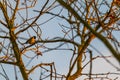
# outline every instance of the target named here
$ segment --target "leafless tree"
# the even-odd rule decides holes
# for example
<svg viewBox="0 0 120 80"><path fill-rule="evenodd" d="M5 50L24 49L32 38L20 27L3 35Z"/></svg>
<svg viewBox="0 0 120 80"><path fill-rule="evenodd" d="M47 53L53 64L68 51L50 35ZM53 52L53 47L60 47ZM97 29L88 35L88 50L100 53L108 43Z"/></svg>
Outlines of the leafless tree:
<svg viewBox="0 0 120 80"><path fill-rule="evenodd" d="M114 32L118 32L120 27L120 17L119 0L90 0L44 0L1 0L0 3L1 15L0 20L1 25L0 30L0 62L1 68L0 75L2 79L9 80L13 79L14 80L21 80L21 76L25 80L35 80L33 79L42 80L46 80L44 79L51 80L74 80L82 76L86 76L83 80L106 79L111 80L110 75L115 75L119 76L113 79L116 80L119 78L120 73L111 72L103 73L93 73L94 68L93 67L93 61L97 59L102 58L114 68L117 70L120 70L120 67L116 65L108 59L114 57L119 64L120 60L119 45L120 47L119 39ZM55 58L60 58L55 54L61 52L61 55L67 53L66 58L62 60L67 60L69 65L65 66L68 71L66 74L62 74L57 71L60 69L55 66L57 64L61 64L60 62L56 63L58 61L54 61L46 62L41 59L48 55L52 56L56 55ZM108 50L112 54L106 57L101 51L91 44L97 37L105 46ZM36 37L35 41L30 42L26 40L34 36ZM82 72L89 66L89 70L86 74ZM93 54L95 50L99 55L95 56ZM54 34L50 35L49 36L49 31ZM10 77L11 73L13 77ZM63 67L64 65L59 66ZM56 51L56 53L53 52Z"/></svg>

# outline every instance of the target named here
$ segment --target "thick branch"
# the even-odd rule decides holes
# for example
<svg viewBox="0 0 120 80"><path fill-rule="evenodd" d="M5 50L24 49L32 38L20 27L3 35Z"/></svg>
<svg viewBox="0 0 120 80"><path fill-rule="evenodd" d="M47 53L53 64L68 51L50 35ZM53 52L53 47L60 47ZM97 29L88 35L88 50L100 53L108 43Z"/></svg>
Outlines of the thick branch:
<svg viewBox="0 0 120 80"><path fill-rule="evenodd" d="M6 21L8 24L9 16L7 14L7 10L5 8L6 5L5 5L0 2L0 7L4 15Z"/></svg>
<svg viewBox="0 0 120 80"><path fill-rule="evenodd" d="M73 15L85 25L95 36L99 38L110 51L118 61L120 64L120 55L118 55L118 53L116 51L105 37L98 33L93 29L92 28L87 22L82 19L79 15L70 5L66 5L66 3L65 2L61 0L57 0L60 4L70 11Z"/></svg>

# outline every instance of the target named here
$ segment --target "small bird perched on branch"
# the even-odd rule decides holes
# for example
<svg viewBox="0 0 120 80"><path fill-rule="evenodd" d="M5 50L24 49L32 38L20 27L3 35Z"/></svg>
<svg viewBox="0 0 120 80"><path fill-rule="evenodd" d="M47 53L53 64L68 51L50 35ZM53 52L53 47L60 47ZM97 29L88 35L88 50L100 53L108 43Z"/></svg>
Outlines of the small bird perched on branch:
<svg viewBox="0 0 120 80"><path fill-rule="evenodd" d="M36 36L34 36L30 38L24 43L27 44L34 44L36 41Z"/></svg>

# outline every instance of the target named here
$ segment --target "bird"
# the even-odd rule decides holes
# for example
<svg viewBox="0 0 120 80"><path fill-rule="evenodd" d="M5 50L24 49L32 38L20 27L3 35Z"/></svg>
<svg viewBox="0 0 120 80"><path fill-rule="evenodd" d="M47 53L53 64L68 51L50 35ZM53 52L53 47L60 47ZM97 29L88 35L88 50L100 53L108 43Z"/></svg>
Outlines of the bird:
<svg viewBox="0 0 120 80"><path fill-rule="evenodd" d="M30 38L24 43L27 44L34 44L36 41L36 36L34 36Z"/></svg>

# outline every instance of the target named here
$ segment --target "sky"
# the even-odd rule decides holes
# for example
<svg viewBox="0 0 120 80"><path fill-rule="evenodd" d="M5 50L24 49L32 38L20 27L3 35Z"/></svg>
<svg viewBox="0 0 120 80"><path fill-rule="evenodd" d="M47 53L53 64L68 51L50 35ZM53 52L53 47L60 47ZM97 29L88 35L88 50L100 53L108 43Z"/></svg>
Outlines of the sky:
<svg viewBox="0 0 120 80"><path fill-rule="evenodd" d="M46 62L54 62L52 61L56 62L55 66L56 66L58 73L66 74L68 71L69 60L71 55L70 52L62 51L50 51L52 52L45 53L43 54L43 58L41 57L43 60L41 61ZM60 23L67 24L64 22L65 21L58 18L57 19L53 19L53 20L42 26L44 26L43 28L41 25L41 27L43 31L43 35L45 35L42 37L51 37L58 36L56 35L62 36L61 33L61 28L58 27L58 23ZM111 72L120 72L118 71L109 64L102 58L99 59L97 59L93 61L93 73L101 72L99 73L106 72L104 73ZM91 45L92 45L102 53L104 54L102 55L106 55L110 56L111 54L101 41L98 39L96 39L92 41ZM108 58L110 61L114 63L115 66L116 64L118 68L119 66L119 65L115 59L113 58ZM90 70L88 69L89 65L88 64L88 68L87 66L86 69L83 70L83 74L85 72L87 72ZM100 54L95 51L93 51L93 55L96 56ZM113 79L117 76L112 75L108 75ZM115 35L117 36L119 35L118 33L120 32L115 32ZM49 44L51 45L47 45L52 47L55 45ZM57 12L59 11L55 9L55 12ZM81 79L85 78L84 77L84 76L80 78ZM43 15L43 18L47 19L45 18L49 16L44 17ZM103 7L101 10L102 10L105 8ZM118 80L120 79L120 77L117 79ZM84 65L86 63L85 61ZM91 46L90 48L92 49ZM48 26L49 24L49 28Z"/></svg>
<svg viewBox="0 0 120 80"><path fill-rule="evenodd" d="M53 50L55 51L45 52L47 53L42 53L42 56L35 57L35 59L33 60L28 68L36 64L43 63L48 63L55 62L55 66L58 73L61 74L67 74L69 65L69 61L72 55L72 52L70 51L64 51ZM58 24L64 24L68 25L65 21L59 18L55 18L45 24L41 25L40 27L42 31L42 35L40 36L44 39L50 38L48 39L50 39L58 35L63 37L63 35L61 27L57 27L60 25ZM102 58L98 58L93 61L93 73L98 73L98 72L102 73L105 72L105 73L109 72L113 72L120 73L120 71L118 71ZM98 39L96 39L92 41L91 44L93 46L98 50L104 55L106 55L110 56L111 54L101 41ZM39 13L36 12L33 12L33 10L37 10L41 9L42 4L44 4L45 0L38 0L38 2L34 9L30 10L29 15L29 17L31 17ZM8 73L6 74L10 74L7 76L11 79L9 80L13 80L14 74L13 76L14 72L11 70L14 70L14 68L13 66L9 66L9 69L7 65L4 65L4 67ZM33 73L29 76L33 78L33 80L38 80L40 73L41 69L39 68L32 72ZM40 24L42 23L46 20L52 16L49 15L42 15L38 21L36 22ZM108 58L112 63L118 67L120 66L115 59L112 57ZM54 47L60 44L61 43L57 43L55 44L46 44L46 46L50 47ZM29 36L25 34L27 34L27 32L23 32L25 33L20 34L20 36L25 38L29 38ZM84 68L83 73L85 73L89 72L89 65L87 65L85 69ZM28 58L25 58L27 57L23 55L23 60L25 63L25 64L29 62ZM99 53L94 50L93 51L93 56L97 56L100 55ZM32 51L31 52L27 52L26 55L31 56L35 56ZM83 76L76 80L80 80L85 79L86 76ZM115 79L116 76L112 75L107 75L113 79ZM115 36L117 37L119 36L119 32L114 32ZM61 9L57 8L53 10L56 13ZM22 21L20 19L16 19L16 24L20 22ZM34 35L33 31L31 30L29 30L30 34L33 35ZM44 48L40 48L41 52L44 52ZM23 12L20 13L24 16L25 13ZM82 64L86 64L88 60L87 60ZM1 76L0 79L0 80L4 80ZM64 11L63 14L66 14L66 11ZM94 49L93 48L89 46L90 49ZM120 78L120 77L117 77L119 78L115 80L119 80ZM21 77L20 73L18 72L19 73L19 77ZM64 47L68 47L66 44ZM2 71L1 67L0 70L1 71ZM71 47L71 45L68 46ZM88 56L90 55L88 54L87 54ZM13 72L13 74L10 73ZM25 41L24 39L23 41ZM48 80L47 78L46 80ZM97 78L96 80L98 80ZM52 3L52 0L51 1Z"/></svg>

